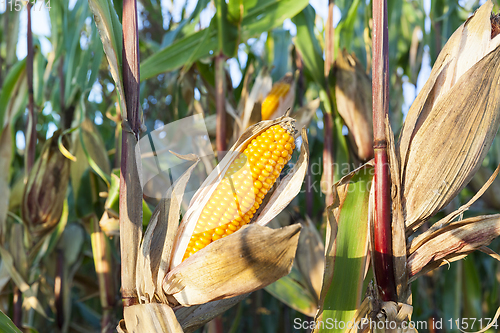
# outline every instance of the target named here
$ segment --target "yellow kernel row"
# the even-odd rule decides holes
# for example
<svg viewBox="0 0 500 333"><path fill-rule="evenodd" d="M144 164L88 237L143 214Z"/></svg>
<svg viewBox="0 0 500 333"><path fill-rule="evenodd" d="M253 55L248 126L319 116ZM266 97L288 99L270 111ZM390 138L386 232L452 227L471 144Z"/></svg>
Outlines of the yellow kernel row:
<svg viewBox="0 0 500 333"><path fill-rule="evenodd" d="M226 172L223 179L219 184L203 209L185 252L183 261L212 242L231 234L250 222L266 195L273 185L280 174L285 164L289 161L295 147L293 136L278 124L271 127L251 141L240 156L233 161Z"/></svg>

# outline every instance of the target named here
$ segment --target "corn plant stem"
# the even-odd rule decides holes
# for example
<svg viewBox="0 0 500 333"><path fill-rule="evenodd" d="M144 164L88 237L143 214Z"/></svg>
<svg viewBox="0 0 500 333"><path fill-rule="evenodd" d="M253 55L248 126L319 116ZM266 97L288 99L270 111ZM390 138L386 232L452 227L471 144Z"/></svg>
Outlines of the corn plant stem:
<svg viewBox="0 0 500 333"><path fill-rule="evenodd" d="M137 255L142 234L142 189L140 185L135 155L135 147L138 142L142 119L139 108L139 94L140 90L138 30L137 13L137 0L123 0L123 15L122 19L123 35L122 71L124 84L126 110L122 110L122 115L126 114L126 118L122 120L122 146L121 157L119 217L120 227L121 268L122 288L122 295L125 306L136 304L136 267Z"/></svg>
<svg viewBox="0 0 500 333"><path fill-rule="evenodd" d="M60 250L56 250L56 272L54 290L55 299L56 315L56 320L58 328L62 330L64 323L64 301L63 286L65 282L64 279L64 253Z"/></svg>
<svg viewBox="0 0 500 333"><path fill-rule="evenodd" d="M373 252L374 271L380 297L385 301L396 300L396 293L393 264L392 249L391 208L389 178L389 168L387 156L387 145L385 135L385 121L388 110L388 100L389 88L388 73L389 69L388 58L388 43L387 8L386 0L373 0L373 61L372 76L374 143L375 165L374 185L375 191L375 209L373 239Z"/></svg>
<svg viewBox="0 0 500 333"><path fill-rule="evenodd" d="M23 327L22 326L22 293L18 287L14 285L13 292L13 323L19 328Z"/></svg>
<svg viewBox="0 0 500 333"><path fill-rule="evenodd" d="M334 59L334 37L333 16L334 0L329 0L327 22L326 21L325 43L325 58L324 75L328 82L329 75Z"/></svg>
<svg viewBox="0 0 500 333"><path fill-rule="evenodd" d="M323 178L326 182L326 185L328 189L325 200L325 203L328 208L333 202L333 193L331 192L334 180L334 166L333 143L333 119L332 114L327 112L323 112L324 133L323 152Z"/></svg>
<svg viewBox="0 0 500 333"><path fill-rule="evenodd" d="M99 222L96 216L91 217L91 238L94 261L99 287L100 300L103 310L103 314L101 320L101 332L114 332L113 313L112 309L115 304L115 289L113 281L113 266L111 250L109 243L104 232L100 229Z"/></svg>
<svg viewBox="0 0 500 333"><path fill-rule="evenodd" d="M330 109L330 112L324 112L324 130L323 163L324 180L326 181L326 185L328 189L325 201L327 207L333 203L333 195L331 191L334 181L334 168L333 135L333 116ZM329 77L331 67L333 63L334 48L333 41L334 32L333 27L333 10L334 2L333 0L329 0L329 6L326 31L325 36L325 61L324 66L325 86L329 97L330 96Z"/></svg>
<svg viewBox="0 0 500 333"><path fill-rule="evenodd" d="M26 168L28 174L31 169L35 161L36 139L36 115L34 111L33 86L33 44L31 24L31 11L32 3L28 1L27 8L27 62L26 66L27 70L28 100L28 110L29 110L27 131L26 135L28 143L26 151Z"/></svg>
<svg viewBox="0 0 500 333"><path fill-rule="evenodd" d="M28 98L28 120L26 126L26 131L27 145L25 153L25 162L26 178L34 165L36 148L36 115L34 112L33 87L33 47L31 23L31 10L32 4L28 1L27 8L27 74ZM16 287L14 288L13 309L13 316L15 326L21 327L22 321L22 292Z"/></svg>
<svg viewBox="0 0 500 333"><path fill-rule="evenodd" d="M226 122L225 99L225 75L224 66L225 60L224 56L221 51L221 53L215 57L215 65L216 103L216 145L218 157L218 160L221 161L227 149L226 138Z"/></svg>

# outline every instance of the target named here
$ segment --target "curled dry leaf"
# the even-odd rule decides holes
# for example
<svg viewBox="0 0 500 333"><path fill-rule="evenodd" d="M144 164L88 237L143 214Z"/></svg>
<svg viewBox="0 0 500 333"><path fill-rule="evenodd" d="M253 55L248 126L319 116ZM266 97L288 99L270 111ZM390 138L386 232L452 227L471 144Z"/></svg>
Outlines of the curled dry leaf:
<svg viewBox="0 0 500 333"><path fill-rule="evenodd" d="M69 180L70 166L70 160L63 156L58 147L58 138L61 132L57 131L45 144L40 155L32 169L28 177L27 183L24 191L22 209L23 221L26 223L31 234L36 240L52 231L57 225L61 217ZM62 141L66 147L69 143L65 136Z"/></svg>
<svg viewBox="0 0 500 333"><path fill-rule="evenodd" d="M300 272L306 279L308 286L307 286L316 299L316 304L318 304L322 286L325 262L325 251L323 241L318 231L310 219L306 215L306 219L301 222L302 228L301 234L299 238L299 243L296 258L296 262Z"/></svg>
<svg viewBox="0 0 500 333"><path fill-rule="evenodd" d="M430 217L445 206L465 187L479 167L489 149L500 124L500 90L496 89L500 76L500 35L491 39L491 28L490 15L493 4L489 0L454 33L441 52L434 66L429 79L411 107L401 133L397 154L400 161L402 192L402 199L407 233L411 233Z"/></svg>
<svg viewBox="0 0 500 333"><path fill-rule="evenodd" d="M209 302L204 304L187 307L181 307L174 310L176 317L185 333L189 333L193 332L216 317L246 298L250 294L244 294L236 297Z"/></svg>
<svg viewBox="0 0 500 333"><path fill-rule="evenodd" d="M301 226L297 224L275 230L255 225L245 226L237 232L224 238L224 241L217 241L202 249L168 273L165 279L163 286L165 293L172 296L182 305L187 306L200 304L215 300L233 297L260 289L288 274L292 266L298 242Z"/></svg>
<svg viewBox="0 0 500 333"><path fill-rule="evenodd" d="M492 240L500 235L500 214L488 216L480 216L467 219L449 224L435 231L433 234L426 237L426 241L422 242L418 237L411 241L408 259L408 269L411 282L421 275L440 266L464 257L475 250L488 245ZM413 242L420 245L417 247L412 246Z"/></svg>
<svg viewBox="0 0 500 333"><path fill-rule="evenodd" d="M124 332L131 333L158 332L167 333L183 333L182 327L179 324L171 307L165 304L157 303L148 303L150 304L145 304L129 306L124 308L124 318L126 326L120 323L117 330Z"/></svg>
<svg viewBox="0 0 500 333"><path fill-rule="evenodd" d="M346 50L343 50L335 61L334 68L336 80L335 87L335 93L338 111L344 120L349 130L349 138L359 159L365 161L373 157L373 132L372 109L372 92L371 81L362 66L354 55L348 54Z"/></svg>

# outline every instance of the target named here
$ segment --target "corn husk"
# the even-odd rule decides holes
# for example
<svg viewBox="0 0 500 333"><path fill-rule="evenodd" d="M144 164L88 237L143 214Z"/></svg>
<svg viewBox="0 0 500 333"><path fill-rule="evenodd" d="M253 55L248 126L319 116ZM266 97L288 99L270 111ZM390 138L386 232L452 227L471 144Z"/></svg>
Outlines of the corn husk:
<svg viewBox="0 0 500 333"><path fill-rule="evenodd" d="M306 219L301 222L303 228L300 236L296 259L297 266L302 275L306 278L307 286L311 293L311 294L315 296L316 304L318 304L322 288L325 263L325 249L322 238L312 221L306 215Z"/></svg>
<svg viewBox="0 0 500 333"><path fill-rule="evenodd" d="M58 140L60 132L56 132L45 144L41 154L30 173L28 178L23 197L22 212L23 220L26 224L32 236L36 239L38 239L52 231L57 225L61 217L62 213L68 185L70 169L70 161L59 151ZM64 145L68 146L68 140L63 136Z"/></svg>
<svg viewBox="0 0 500 333"><path fill-rule="evenodd" d="M335 94L338 112L342 116L349 131L349 138L356 154L360 160L366 161L373 157L373 132L372 109L372 100L371 81L370 79L354 54L349 54L344 49L339 55L334 64L334 69L336 81L335 86Z"/></svg>
<svg viewBox="0 0 500 333"><path fill-rule="evenodd" d="M438 267L463 258L474 251L490 244L492 240L500 235L500 214L486 216L481 216L470 218L460 221L451 223L427 236L424 242L418 237L410 244L408 263L408 270L410 278L410 282L425 273ZM413 243L419 244L418 248Z"/></svg>
<svg viewBox="0 0 500 333"><path fill-rule="evenodd" d="M276 230L254 224L243 227L237 232L225 238L222 242L216 241L199 251L199 255L185 261L169 272L164 281L163 287L166 294L171 295L182 305L186 306L206 303L215 300L234 297L260 289L286 275L290 272L298 242L299 233L301 226L296 224Z"/></svg>
<svg viewBox="0 0 500 333"><path fill-rule="evenodd" d="M286 116L275 120L263 121L249 128L240 138L222 160L217 167L207 178L193 197L181 223L175 242L175 249L171 263L171 269L180 264L189 241L200 215L217 186L222 180L225 173L231 164L239 155L249 142L272 126L279 124L294 133L293 119ZM265 225L288 205L293 198L299 193L304 178L307 171L308 155L308 140L304 129L301 134L302 141L301 152L298 161L292 170L283 178L279 184L275 185L275 190L270 192L266 197L260 209L254 216L251 223L256 223L260 225Z"/></svg>
<svg viewBox="0 0 500 333"><path fill-rule="evenodd" d="M185 333L189 333L193 332L230 308L237 304L250 294L244 294L236 297L209 302L204 304L187 307L182 307L174 310L176 317Z"/></svg>
<svg viewBox="0 0 500 333"><path fill-rule="evenodd" d="M259 219L263 221L270 220L293 199L299 191L307 168L308 154L307 138L303 129L301 153L295 167L281 181L264 201L260 207L269 206L265 214L263 209L254 216L253 224L210 244L190 257L180 264L174 264L176 253L184 254L185 248L180 249L182 237L190 237L201 211L200 207L207 201L236 155L229 153L209 176L194 196L180 226L178 227L180 204L189 178L199 159L195 155L177 157L193 161L193 165L174 183L156 209L152 216L142 242L136 263L135 288L138 298L128 298L125 307L125 320L116 328L120 332L177 332L179 327L171 315L170 310L178 305L195 306L192 310L178 311L184 327L190 331L206 322L234 304L237 297L245 297L249 292L262 288L287 274L291 269L297 246L300 229L300 224L277 230L259 225ZM286 116L278 120L258 123L245 132L232 149L237 152L252 139L270 127L278 123L293 129L293 119Z"/></svg>
<svg viewBox="0 0 500 333"><path fill-rule="evenodd" d="M401 133L397 152L400 163L402 192L402 202L407 234L411 233L430 217L444 207L465 187L479 167L489 149L500 124L500 92L497 87L500 76L500 36L491 39L491 28L490 15L493 4L489 0L454 33L441 52L434 66L429 79L411 107Z"/></svg>

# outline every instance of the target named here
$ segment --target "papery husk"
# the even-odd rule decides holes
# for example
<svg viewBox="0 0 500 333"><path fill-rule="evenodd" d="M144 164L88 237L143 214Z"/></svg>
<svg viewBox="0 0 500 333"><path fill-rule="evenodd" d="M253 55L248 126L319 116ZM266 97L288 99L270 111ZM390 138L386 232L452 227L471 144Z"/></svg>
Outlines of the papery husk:
<svg viewBox="0 0 500 333"><path fill-rule="evenodd" d="M291 116L292 118L296 119L296 128L302 128L304 127L308 128L310 123L320 106L320 97L310 101L306 104L293 112Z"/></svg>
<svg viewBox="0 0 500 333"><path fill-rule="evenodd" d="M117 328L118 332L137 333L183 333L182 327L177 320L171 307L167 305L159 303L149 303L130 306L124 308L124 319L119 324Z"/></svg>
<svg viewBox="0 0 500 333"><path fill-rule="evenodd" d="M218 185L222 180L224 175L231 164L251 141L272 126L279 124L283 127L288 129L293 135L294 131L294 119L286 116L273 120L260 122L250 127L239 139L203 183L193 197L180 225L176 237L173 256L170 267L172 269L181 262L191 236L201 213ZM307 138L305 136L305 131L302 131L302 141L301 154L298 161L290 173L278 184L272 194L268 194L261 205L260 211L255 214L250 223L258 223L264 225L277 215L298 193L302 184L303 179L307 170L308 152Z"/></svg>
<svg viewBox="0 0 500 333"><path fill-rule="evenodd" d="M194 162L173 185L168 190L164 199L161 200L153 213L140 248L137 261L136 277L139 302L152 302L156 299L168 304L167 298L163 291L162 287L163 279L167 273L170 265L171 256L175 235L177 231L180 213L180 207L187 183L194 169L200 160L196 157L189 158L183 157Z"/></svg>
<svg viewBox="0 0 500 333"><path fill-rule="evenodd" d="M500 211L500 178L497 178L486 191L481 198L489 207ZM481 166L472 179L469 185L473 190L475 192L477 192L489 177L491 173L491 170L483 166Z"/></svg>
<svg viewBox="0 0 500 333"><path fill-rule="evenodd" d="M306 279L311 294L315 296L316 304L318 304L322 287L325 262L325 250L322 238L318 231L307 215L305 220L301 221L302 229L299 239L299 243L295 259L299 270Z"/></svg>
<svg viewBox="0 0 500 333"><path fill-rule="evenodd" d="M191 333L207 323L230 308L237 304L248 296L250 294L245 294L230 298L209 302L204 304L187 307L181 307L177 309L174 309L175 314L185 333Z"/></svg>
<svg viewBox="0 0 500 333"><path fill-rule="evenodd" d="M350 54L344 49L339 55L334 64L334 71L336 80L335 87L335 94L338 112L342 116L349 131L349 138L357 156L362 161L366 161L373 157L373 132L372 109L372 88L370 79L354 54Z"/></svg>
<svg viewBox="0 0 500 333"><path fill-rule="evenodd" d="M411 107L401 133L398 149L398 157L400 161L403 204L407 231L409 235L426 220L449 203L466 185L479 167L491 144L500 124L500 92L496 86L500 76L500 46L500 35L490 41L491 31L490 15L493 4L489 0L454 33L441 52L434 66L429 79Z"/></svg>
<svg viewBox="0 0 500 333"><path fill-rule="evenodd" d="M57 131L45 144L41 154L29 174L23 197L22 210L22 217L28 228L31 235L36 239L38 239L52 231L57 225L61 217L63 209L64 201L66 197L70 171L70 160L65 157L59 150L58 143L58 138L61 132ZM63 136L63 140L65 147L69 144L67 138Z"/></svg>
<svg viewBox="0 0 500 333"><path fill-rule="evenodd" d="M394 274L398 301L406 303L411 294L411 291L408 284L408 277L406 261L406 245L405 224L401 202L401 183L399 162L397 158L394 140L394 134L390 125L389 119L387 115L386 120L386 135L388 158L390 170L391 182L392 214L392 251L394 267Z"/></svg>
<svg viewBox="0 0 500 333"><path fill-rule="evenodd" d="M297 247L301 226L296 224L276 230L253 224L244 226L237 232L226 237L221 241L215 241L186 260L169 272L165 278L163 285L165 294L173 296L181 305L186 306L201 304L216 300L234 297L260 289L288 274L291 269Z"/></svg>
<svg viewBox="0 0 500 333"><path fill-rule="evenodd" d="M422 243L418 237L414 239L410 245L408 260L408 269L411 282L423 274L440 266L456 260L462 259L470 253L478 249L491 243L492 240L500 235L500 214L484 216L475 217L456 222L451 223L437 230L428 237L426 237L426 241ZM421 245L417 247L411 246L414 242Z"/></svg>
<svg viewBox="0 0 500 333"><path fill-rule="evenodd" d="M240 114L241 118L241 130L244 131L250 124L251 119L254 112L255 114L254 107L256 103L261 104L267 94L271 91L272 87L272 79L269 73L269 69L267 67L263 67L260 71L255 81L250 93L246 99L244 105L243 110ZM260 118L260 107L258 111L258 115Z"/></svg>

